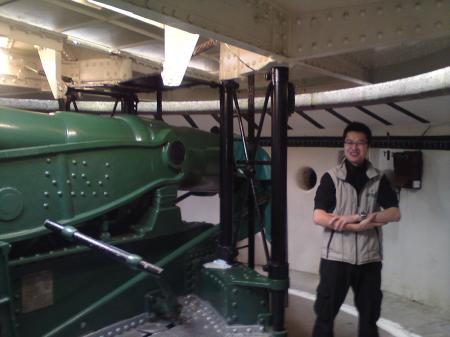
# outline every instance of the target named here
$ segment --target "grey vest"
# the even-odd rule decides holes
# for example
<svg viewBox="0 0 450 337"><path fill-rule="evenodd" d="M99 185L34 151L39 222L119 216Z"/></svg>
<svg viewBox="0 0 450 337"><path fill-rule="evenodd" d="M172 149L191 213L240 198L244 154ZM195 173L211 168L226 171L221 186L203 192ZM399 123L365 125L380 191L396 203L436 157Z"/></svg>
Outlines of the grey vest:
<svg viewBox="0 0 450 337"><path fill-rule="evenodd" d="M339 232L329 229L324 229L324 237L322 247L322 258L330 260L345 262L359 265L382 260L382 233L381 226L361 232ZM380 172L372 166L370 162L368 163L366 173L369 179L358 196L354 187L345 181L347 173L344 161L341 164L328 171L334 183L336 190L336 207L332 213L339 215L345 215L356 214L360 212L365 212L369 213L379 211L380 207L377 202L378 193L381 176Z"/></svg>

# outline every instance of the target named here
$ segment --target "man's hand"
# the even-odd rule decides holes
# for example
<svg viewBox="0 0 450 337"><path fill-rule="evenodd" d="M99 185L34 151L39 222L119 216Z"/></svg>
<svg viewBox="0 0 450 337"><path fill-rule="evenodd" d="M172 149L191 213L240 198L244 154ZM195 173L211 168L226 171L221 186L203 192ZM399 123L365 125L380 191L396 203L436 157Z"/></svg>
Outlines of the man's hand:
<svg viewBox="0 0 450 337"><path fill-rule="evenodd" d="M346 229L346 225L352 223L357 222L357 218L356 220L357 215L344 215L340 216L336 215L333 215L330 220L329 225L328 227L336 231L342 231Z"/></svg>

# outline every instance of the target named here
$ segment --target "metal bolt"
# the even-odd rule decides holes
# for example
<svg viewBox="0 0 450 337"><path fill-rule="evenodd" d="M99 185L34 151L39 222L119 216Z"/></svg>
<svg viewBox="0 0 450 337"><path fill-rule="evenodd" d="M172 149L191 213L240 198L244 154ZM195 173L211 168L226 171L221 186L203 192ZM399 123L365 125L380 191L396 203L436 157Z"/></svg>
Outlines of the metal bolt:
<svg viewBox="0 0 450 337"><path fill-rule="evenodd" d="M85 196L85 192L83 191L81 191L80 194L81 196Z"/></svg>
<svg viewBox="0 0 450 337"><path fill-rule="evenodd" d="M49 205L48 203L44 203L43 206L46 210L47 209Z"/></svg>
<svg viewBox="0 0 450 337"><path fill-rule="evenodd" d="M106 162L105 165L106 167L110 167L110 163L108 162Z"/></svg>
<svg viewBox="0 0 450 337"><path fill-rule="evenodd" d="M66 184L70 185L71 183L71 181L70 180L66 180Z"/></svg>
<svg viewBox="0 0 450 337"><path fill-rule="evenodd" d="M102 186L103 184L103 182L102 181L98 181L98 185Z"/></svg>
<svg viewBox="0 0 450 337"><path fill-rule="evenodd" d="M71 196L75 196L76 194L76 192L72 191L70 192Z"/></svg>
<svg viewBox="0 0 450 337"><path fill-rule="evenodd" d="M45 191L44 190L44 195L45 197L49 197L49 192Z"/></svg>
<svg viewBox="0 0 450 337"><path fill-rule="evenodd" d="M57 192L58 196L62 196L63 195L62 191L59 191Z"/></svg>
<svg viewBox="0 0 450 337"><path fill-rule="evenodd" d="M106 178L104 179L109 179L111 177L107 174L106 173L104 177Z"/></svg>
<svg viewBox="0 0 450 337"><path fill-rule="evenodd" d="M75 165L77 164L77 161L76 160L72 160L72 164Z"/></svg>
<svg viewBox="0 0 450 337"><path fill-rule="evenodd" d="M85 173L82 173L81 176L82 179L85 179L87 177Z"/></svg>
<svg viewBox="0 0 450 337"><path fill-rule="evenodd" d="M76 178L76 174L74 173L72 173L71 176L72 178Z"/></svg>
<svg viewBox="0 0 450 337"><path fill-rule="evenodd" d="M82 165L85 166L87 165L87 162L86 161L82 161Z"/></svg>
<svg viewBox="0 0 450 337"><path fill-rule="evenodd" d="M104 196L108 196L108 192L106 190L104 193Z"/></svg>
<svg viewBox="0 0 450 337"><path fill-rule="evenodd" d="M50 172L49 171L45 171L44 173L46 177L49 177L50 176Z"/></svg>
<svg viewBox="0 0 450 337"><path fill-rule="evenodd" d="M46 162L49 163L51 163L51 159L50 158L46 158Z"/></svg>
<svg viewBox="0 0 450 337"><path fill-rule="evenodd" d="M92 183L88 180L87 182L86 180L86 185L90 186L91 184Z"/></svg>
<svg viewBox="0 0 450 337"><path fill-rule="evenodd" d="M56 180L52 180L52 184L55 185L57 185L57 181Z"/></svg>
<svg viewBox="0 0 450 337"><path fill-rule="evenodd" d="M94 190L92 193L93 196L96 196L97 194L96 190L95 192Z"/></svg>

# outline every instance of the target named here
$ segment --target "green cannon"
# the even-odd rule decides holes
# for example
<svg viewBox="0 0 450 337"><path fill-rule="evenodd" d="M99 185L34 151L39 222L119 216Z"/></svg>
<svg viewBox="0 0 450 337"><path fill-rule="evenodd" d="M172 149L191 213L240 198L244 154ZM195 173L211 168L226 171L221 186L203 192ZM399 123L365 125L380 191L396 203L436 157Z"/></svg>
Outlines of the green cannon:
<svg viewBox="0 0 450 337"><path fill-rule="evenodd" d="M0 108L0 337L87 336L104 327L144 313L146 321L172 316L181 296L195 294L212 305L228 325L256 324L270 332L269 289L285 289L287 285L266 278L238 263L225 270L204 267L205 263L214 260L219 226L203 222L184 222L178 204L180 190L196 195L211 195L219 192L219 137L215 134L190 128L172 127L161 121L143 119L133 115L119 115L112 117L66 112L46 114L12 109ZM243 173L236 169L233 225L236 242L247 234L240 226L246 221L245 203L248 196L248 183ZM257 173L258 206L262 212L267 211L270 172L260 168ZM82 237L87 242L95 242L103 253L73 240L72 236ZM128 268L103 256L109 251L133 268ZM235 161L242 159L242 147L235 142ZM265 151L258 150L259 159L268 160ZM54 232L46 228L44 223L53 225Z"/></svg>

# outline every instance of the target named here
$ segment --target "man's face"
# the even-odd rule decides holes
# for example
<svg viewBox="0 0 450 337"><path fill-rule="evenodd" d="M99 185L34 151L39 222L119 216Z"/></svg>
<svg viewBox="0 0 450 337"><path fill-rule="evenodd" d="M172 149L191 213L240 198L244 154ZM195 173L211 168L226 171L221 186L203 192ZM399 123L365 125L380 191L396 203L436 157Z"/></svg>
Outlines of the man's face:
<svg viewBox="0 0 450 337"><path fill-rule="evenodd" d="M346 134L344 141L344 153L347 160L351 163L356 166L360 166L364 161L368 151L368 144L367 139L364 133L351 131Z"/></svg>

